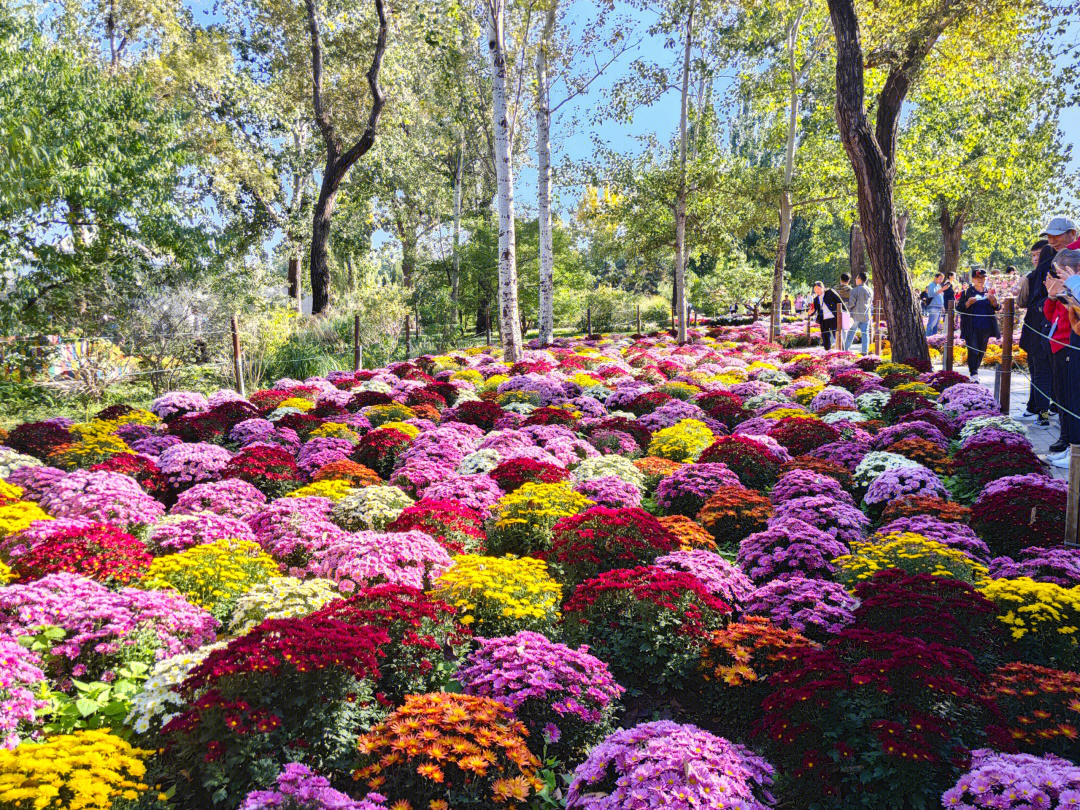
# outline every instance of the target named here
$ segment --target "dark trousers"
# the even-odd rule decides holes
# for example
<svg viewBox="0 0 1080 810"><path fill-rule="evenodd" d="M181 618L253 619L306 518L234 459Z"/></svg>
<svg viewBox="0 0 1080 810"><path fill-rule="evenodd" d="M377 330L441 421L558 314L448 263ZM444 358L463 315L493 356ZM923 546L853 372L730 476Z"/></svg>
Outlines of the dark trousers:
<svg viewBox="0 0 1080 810"><path fill-rule="evenodd" d="M838 323L836 317L822 321L820 325L821 331L822 343L825 351L829 351L832 346L832 341L836 334Z"/></svg>
<svg viewBox="0 0 1080 810"><path fill-rule="evenodd" d="M1067 346L1051 353L1051 363L1053 386L1053 401L1057 404L1060 430L1059 440L1068 443L1074 443L1078 441L1078 437L1072 433L1072 418L1067 417L1066 410L1073 410L1070 406L1070 394L1068 382L1068 373L1070 362L1070 353L1075 351Z"/></svg>
<svg viewBox="0 0 1080 810"><path fill-rule="evenodd" d="M986 350L991 333L989 332L975 332L973 336L973 342L966 343L967 353L967 362L969 374L973 375L977 373Z"/></svg>
<svg viewBox="0 0 1080 810"><path fill-rule="evenodd" d="M1080 443L1080 335L1073 333L1070 337L1070 348L1063 349L1060 353L1068 355L1065 364L1064 411L1065 423L1069 438L1066 440L1072 443Z"/></svg>
<svg viewBox="0 0 1080 810"><path fill-rule="evenodd" d="M1045 413L1049 407L1049 396L1053 390L1053 377L1052 362L1049 349L1046 341L1040 338L1032 343L1036 344L1028 352L1028 364L1031 382L1029 398L1026 410L1031 413Z"/></svg>

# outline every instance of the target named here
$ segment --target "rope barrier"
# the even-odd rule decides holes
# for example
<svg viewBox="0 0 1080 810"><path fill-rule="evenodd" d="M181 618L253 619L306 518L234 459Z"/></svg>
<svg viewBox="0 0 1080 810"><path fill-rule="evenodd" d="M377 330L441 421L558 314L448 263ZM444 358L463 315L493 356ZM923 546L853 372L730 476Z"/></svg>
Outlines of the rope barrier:
<svg viewBox="0 0 1080 810"><path fill-rule="evenodd" d="M1077 414L1064 407L1061 403L1055 400L1053 396L1043 391L1033 381L1033 380L1027 372L1019 367L1013 367L1023 376L1028 379L1030 386L1041 394L1046 397L1049 402L1055 405L1060 410L1076 419L1080 419L1080 415Z"/></svg>

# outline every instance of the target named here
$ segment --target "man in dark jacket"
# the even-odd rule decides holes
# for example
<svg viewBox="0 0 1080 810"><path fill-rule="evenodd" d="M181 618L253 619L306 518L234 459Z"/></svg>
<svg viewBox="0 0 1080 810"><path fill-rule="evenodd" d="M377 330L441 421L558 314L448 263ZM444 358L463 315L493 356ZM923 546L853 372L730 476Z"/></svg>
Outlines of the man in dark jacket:
<svg viewBox="0 0 1080 810"><path fill-rule="evenodd" d="M1026 302L1027 309L1021 329L1020 348L1027 353L1032 385L1038 396L1028 411L1034 411L1037 425L1049 426L1050 395L1054 389L1052 357L1046 331L1049 325L1044 316L1044 304L1047 297L1045 281L1057 253L1076 240L1077 227L1069 218L1055 216L1047 225L1041 235L1049 243L1042 249L1038 265L1027 277L1028 298ZM1033 418L1026 413L1023 418Z"/></svg>
<svg viewBox="0 0 1080 810"><path fill-rule="evenodd" d="M813 286L813 296L811 300L811 313L820 327L823 347L827 351L831 350L833 339L836 335L839 321L839 316L843 303L839 295L831 288L826 290L823 281L816 281Z"/></svg>

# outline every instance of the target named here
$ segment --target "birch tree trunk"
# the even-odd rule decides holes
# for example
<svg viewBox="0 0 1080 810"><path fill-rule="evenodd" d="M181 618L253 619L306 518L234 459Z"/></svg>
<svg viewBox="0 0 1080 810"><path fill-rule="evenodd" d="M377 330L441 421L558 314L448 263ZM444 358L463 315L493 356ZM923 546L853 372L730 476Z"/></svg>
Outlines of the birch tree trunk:
<svg viewBox="0 0 1080 810"><path fill-rule="evenodd" d="M799 76L796 66L796 45L805 8L801 7L789 25L787 33L787 42L790 98L783 184L780 200L779 212L780 222L772 289L772 307L770 318L776 320L778 337L782 325L781 302L783 291L783 278L793 218L791 192L794 171L796 140L800 101L799 94Z"/></svg>
<svg viewBox="0 0 1080 810"><path fill-rule="evenodd" d="M505 12L506 0L489 0L489 51L493 88L493 114L495 137L495 159L499 229L499 330L504 359L509 362L516 362L521 359L522 347L518 302L514 198L514 180L512 160L512 148L507 98L507 70L505 44Z"/></svg>
<svg viewBox="0 0 1080 810"><path fill-rule="evenodd" d="M677 317L677 338L680 345L685 344L687 339L687 313L685 287L686 279L686 209L687 187L686 174L687 152L688 104L689 77L692 46L694 6L692 2L687 16L681 95L679 167L679 181L675 212L676 227L675 290Z"/></svg>
<svg viewBox="0 0 1080 810"><path fill-rule="evenodd" d="M459 141L458 158L456 166L454 182L453 217L452 272L451 277L451 298L450 327L451 333L457 328L459 317L460 279L460 242L462 199L462 188L464 161L464 140L463 135Z"/></svg>
<svg viewBox="0 0 1080 810"><path fill-rule="evenodd" d="M548 49L551 45L556 20L557 0L552 0L548 8L543 34L537 52L535 63L537 81L536 111L538 172L539 267L539 343L545 347L553 342L553 245L551 203L551 162L550 129L551 124L550 87L548 72Z"/></svg>

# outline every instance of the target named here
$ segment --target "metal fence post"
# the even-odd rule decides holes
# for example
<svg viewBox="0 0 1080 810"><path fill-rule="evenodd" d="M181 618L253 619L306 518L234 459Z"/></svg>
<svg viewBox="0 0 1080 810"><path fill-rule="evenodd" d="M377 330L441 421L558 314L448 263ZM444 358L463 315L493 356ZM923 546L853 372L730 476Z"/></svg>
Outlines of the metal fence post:
<svg viewBox="0 0 1080 810"><path fill-rule="evenodd" d="M883 330L881 326L881 322L883 313L883 308L881 302L878 302L876 308L876 315L874 327L875 329L875 353L880 357L883 351Z"/></svg>

